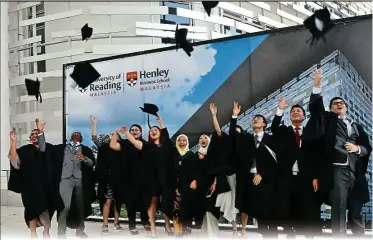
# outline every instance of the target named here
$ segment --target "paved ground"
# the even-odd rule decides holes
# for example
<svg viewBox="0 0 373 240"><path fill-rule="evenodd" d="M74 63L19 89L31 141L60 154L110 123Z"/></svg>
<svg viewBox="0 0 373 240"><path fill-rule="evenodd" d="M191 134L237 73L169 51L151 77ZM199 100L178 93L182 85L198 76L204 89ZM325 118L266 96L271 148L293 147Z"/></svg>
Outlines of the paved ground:
<svg viewBox="0 0 373 240"><path fill-rule="evenodd" d="M7 207L1 206L1 239L25 239L29 238L29 231L25 224L23 217L23 208L17 207ZM139 236L131 236L128 230L128 224L122 224L123 228L124 228L122 232L115 232L112 223L109 224L110 235L106 236L101 235L101 229L102 223L95 221L86 221L86 233L89 235L90 239L129 239L127 238L136 239L143 239L146 237L145 232L141 226L138 227L139 232ZM228 239L232 239L232 232L227 230L221 230L219 234L219 238ZM247 239L261 239L261 235L254 232L248 231L247 234ZM56 228L57 224L54 218L52 221L51 237L56 239ZM167 238L163 228L158 226L158 235L160 239ZM69 229L66 236L70 239L75 239L75 232ZM198 238L199 232L196 230L192 230L194 231L191 238ZM325 237L319 238L320 239L329 239L332 237L326 233ZM42 228L38 229L39 239L42 235ZM286 235L280 234L279 239L286 239ZM297 236L297 239L305 239L305 236ZM369 232L370 236L371 239L371 232Z"/></svg>

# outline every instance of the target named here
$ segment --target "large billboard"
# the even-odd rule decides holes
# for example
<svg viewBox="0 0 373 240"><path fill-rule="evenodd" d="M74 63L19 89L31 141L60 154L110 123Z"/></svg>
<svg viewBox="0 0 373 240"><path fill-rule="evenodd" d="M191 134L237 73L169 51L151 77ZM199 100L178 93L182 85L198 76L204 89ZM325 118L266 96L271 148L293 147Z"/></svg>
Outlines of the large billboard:
<svg viewBox="0 0 373 240"><path fill-rule="evenodd" d="M249 123L253 114L260 113L267 116L270 124L276 109L279 96L285 96L291 104L297 103L307 107L309 97L312 90L311 72L318 66L323 70L325 86L322 91L326 101L337 95L347 98L349 102L360 107L361 111L351 111L351 117L364 125L368 134L372 137L372 84L372 19L371 15L340 20L326 36L326 42L321 41L315 46L311 47L305 43L310 37L310 33L302 27L294 27L265 32L222 39L194 44L194 51L190 58L181 50L170 48L102 59L95 59L90 62L102 76L85 89L75 88L71 76L75 63L64 65L64 84L65 88L64 99L64 139L68 139L70 134L75 131L83 132L84 144L92 146L90 115L96 116L98 122L97 129L98 133L112 133L122 125L129 126L136 123L143 127L143 136L147 139L147 116L139 108L145 103L153 103L157 105L168 129L173 139L180 133L188 135L191 144L195 146L201 133L211 133L213 129L211 115L208 106L211 101L218 105L218 118L223 130L227 130L232 110L233 101L238 101L242 106L239 122L246 130L250 130ZM366 218L371 219L371 207L369 207ZM156 124L155 118L151 118L152 124ZM371 163L369 173L371 179Z"/></svg>

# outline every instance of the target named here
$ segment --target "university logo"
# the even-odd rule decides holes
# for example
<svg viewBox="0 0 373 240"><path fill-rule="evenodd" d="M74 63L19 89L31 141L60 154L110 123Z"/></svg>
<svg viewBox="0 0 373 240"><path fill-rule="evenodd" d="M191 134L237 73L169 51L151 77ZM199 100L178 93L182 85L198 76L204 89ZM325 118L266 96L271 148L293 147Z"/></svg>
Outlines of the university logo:
<svg viewBox="0 0 373 240"><path fill-rule="evenodd" d="M130 87L134 87L132 86L136 85L138 77L137 74L137 72L127 72L126 76L127 80L127 83Z"/></svg>

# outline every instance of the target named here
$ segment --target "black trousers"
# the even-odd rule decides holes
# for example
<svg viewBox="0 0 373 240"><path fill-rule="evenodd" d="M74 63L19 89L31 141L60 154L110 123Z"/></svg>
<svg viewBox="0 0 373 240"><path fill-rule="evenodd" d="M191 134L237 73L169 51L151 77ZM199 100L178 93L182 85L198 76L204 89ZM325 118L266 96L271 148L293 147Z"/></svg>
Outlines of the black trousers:
<svg viewBox="0 0 373 240"><path fill-rule="evenodd" d="M299 175L292 175L285 178L280 178L277 190L278 205L277 210L278 225L282 226L285 234L299 234L309 236L318 235L322 233L320 214L321 201L318 200L318 195L314 191L312 183L313 179L306 179Z"/></svg>
<svg viewBox="0 0 373 240"><path fill-rule="evenodd" d="M129 228L136 228L136 209L132 209L127 207L127 211L129 222ZM149 224L149 220L147 210L142 210L144 211L140 211L140 214L141 222L144 226L145 225Z"/></svg>
<svg viewBox="0 0 373 240"><path fill-rule="evenodd" d="M346 236L347 223L346 222L346 210L349 209L349 215L350 223L353 234L359 236L364 235L364 227L362 224L362 218L361 214L362 208L362 204L357 201L353 200L352 192L355 181L355 177L354 173L349 167L341 166L334 166L333 171L334 183L334 187L330 194L330 200L332 204L332 232L335 237L342 237Z"/></svg>

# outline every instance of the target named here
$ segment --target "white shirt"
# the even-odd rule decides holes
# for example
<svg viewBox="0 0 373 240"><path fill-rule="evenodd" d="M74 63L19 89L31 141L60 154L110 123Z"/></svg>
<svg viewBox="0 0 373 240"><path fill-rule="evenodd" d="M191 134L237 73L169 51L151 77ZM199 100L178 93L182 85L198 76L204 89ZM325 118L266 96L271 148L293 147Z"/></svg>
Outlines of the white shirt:
<svg viewBox="0 0 373 240"><path fill-rule="evenodd" d="M296 160L292 168L293 174L293 175L297 175L298 171L299 173L299 169L298 165L297 160ZM282 116L284 112L284 110L281 110L283 109L278 108L276 114L278 116ZM299 131L299 135L301 136L303 131L303 127L301 126L299 130L297 131ZM292 126L295 133L296 129L297 128L293 125ZM301 147L302 142L300 139L300 146L298 147Z"/></svg>
<svg viewBox="0 0 373 240"><path fill-rule="evenodd" d="M256 135L258 136L257 140L258 142L256 146L256 148L258 148L260 144L260 143L262 140L264 135L264 131L262 131L258 133L254 133L254 140ZM250 173L254 173L255 175L257 173L257 169L256 167L252 167L250 170Z"/></svg>

